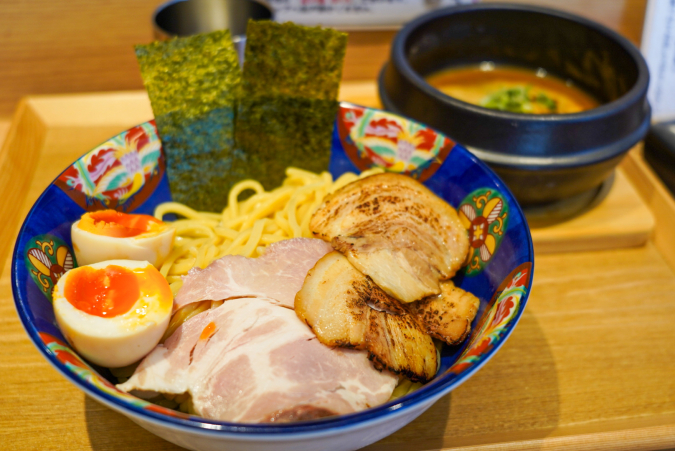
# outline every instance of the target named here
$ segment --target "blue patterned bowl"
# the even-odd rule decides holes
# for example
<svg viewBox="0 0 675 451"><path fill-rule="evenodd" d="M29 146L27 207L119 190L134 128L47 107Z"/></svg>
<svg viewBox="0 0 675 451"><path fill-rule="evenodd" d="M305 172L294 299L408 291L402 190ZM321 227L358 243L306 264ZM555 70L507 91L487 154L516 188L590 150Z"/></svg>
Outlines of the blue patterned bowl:
<svg viewBox="0 0 675 451"><path fill-rule="evenodd" d="M512 332L522 313L529 295L533 274L533 251L530 232L522 211L505 185L491 170L466 150L432 129L397 115L342 102L333 134L330 170L335 177L347 171L360 171L376 166L408 174L422 182L456 208L469 232L471 247L465 266L455 278L455 284L479 296L481 303L470 337L459 347L444 347L439 374L435 379L417 391L397 400L359 413L293 424L238 424L204 419L163 408L117 390L112 383L71 349L56 325L51 302L51 289L64 271L77 265L72 249L69 226L86 211L108 207L130 212L151 214L158 203L171 200L160 142L153 122L148 122L123 132L89 152L69 167L45 190L25 219L14 249L12 267L12 285L18 314L30 338L41 353L65 378L94 399L125 415L146 429L175 444L194 450L228 449L233 450L352 450L373 443L409 423L440 398L464 382L493 356Z"/></svg>

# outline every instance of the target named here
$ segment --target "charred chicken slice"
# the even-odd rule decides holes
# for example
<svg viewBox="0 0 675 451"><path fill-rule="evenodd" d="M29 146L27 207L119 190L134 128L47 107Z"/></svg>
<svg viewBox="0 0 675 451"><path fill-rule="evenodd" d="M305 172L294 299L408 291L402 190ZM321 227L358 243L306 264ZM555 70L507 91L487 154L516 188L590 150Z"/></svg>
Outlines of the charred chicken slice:
<svg viewBox="0 0 675 451"><path fill-rule="evenodd" d="M443 281L441 285L441 294L406 305L410 313L420 325L431 337L441 340L450 345L460 344L469 334L472 322L476 315L480 304L479 299L472 294L456 287L452 281Z"/></svg>
<svg viewBox="0 0 675 451"><path fill-rule="evenodd" d="M320 341L326 345L346 347L367 350L371 361L377 369L386 369L405 376L414 381L426 382L432 379L437 369L437 353L432 339L417 323L414 317L408 313L405 307L382 291L373 281L352 266L340 252L331 252L320 259L308 275L302 288L295 297L295 314L312 329Z"/></svg>
<svg viewBox="0 0 675 451"><path fill-rule="evenodd" d="M418 182L404 175L386 173L372 176L353 182L327 197L311 219L310 229L315 236L331 242L334 248L343 253L356 268L369 277L390 296L407 303L441 293L440 281L450 279L461 266L466 256L469 244L466 231L453 208Z"/></svg>

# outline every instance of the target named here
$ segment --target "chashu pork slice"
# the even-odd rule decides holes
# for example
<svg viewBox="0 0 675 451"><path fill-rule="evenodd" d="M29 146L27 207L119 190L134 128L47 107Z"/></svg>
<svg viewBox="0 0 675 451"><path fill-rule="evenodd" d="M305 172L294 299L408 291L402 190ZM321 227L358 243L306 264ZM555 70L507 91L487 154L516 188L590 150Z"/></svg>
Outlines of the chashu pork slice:
<svg viewBox="0 0 675 451"><path fill-rule="evenodd" d="M318 259L333 249L329 244L319 239L303 238L295 238L278 242L269 246L263 255L257 258L251 258L235 255L229 255L213 262L206 269L194 268L189 271L188 275L183 277L183 284L174 301L174 311L188 304L205 300L219 301L240 297L252 297L259 296L271 298L279 304L292 309L295 295L300 289L308 270L312 268Z"/></svg>
<svg viewBox="0 0 675 451"><path fill-rule="evenodd" d="M441 292L440 281L450 279L461 266L467 254L469 245L467 233L460 221L455 209L418 182L407 176L389 173L375 175L358 180L329 195L312 217L309 228L315 236L330 242L335 249L343 253L356 268L368 276L388 294L401 301L409 303Z"/></svg>
<svg viewBox="0 0 675 451"><path fill-rule="evenodd" d="M455 286L452 281L442 281L441 286L441 295L433 296L409 304L405 306L421 327L433 338L441 340L450 345L456 345L462 342L469 335L472 322L476 315L480 304L479 298Z"/></svg>
<svg viewBox="0 0 675 451"><path fill-rule="evenodd" d="M327 347L319 342L309 328L299 320L293 311L275 304L269 298L240 298L227 301L220 307L203 312L181 325L167 341L153 350L140 364L131 378L118 386L121 390L142 395L144 391L170 394L190 394L195 414L211 419L247 423L307 420L331 415L351 413L387 402L398 380L394 374L375 370L363 351Z"/></svg>
<svg viewBox="0 0 675 451"><path fill-rule="evenodd" d="M366 350L375 367L403 375L414 381L427 382L433 378L437 370L437 353L432 339L399 302L389 296L366 276L352 266L345 256L338 252L332 252L321 258L309 272L302 288L295 297L295 309L299 318L309 325L321 342L327 345Z"/></svg>
<svg viewBox="0 0 675 451"><path fill-rule="evenodd" d="M418 250L424 242L424 247L439 258L443 258L443 249L432 242L425 243L425 237L420 235L416 230L404 226L398 227L391 226L384 234L366 234L362 236L337 236L330 242L336 250L344 254L355 267L363 273L369 276L383 289L390 295L404 302L410 302L440 293L440 274L430 262L435 259Z"/></svg>

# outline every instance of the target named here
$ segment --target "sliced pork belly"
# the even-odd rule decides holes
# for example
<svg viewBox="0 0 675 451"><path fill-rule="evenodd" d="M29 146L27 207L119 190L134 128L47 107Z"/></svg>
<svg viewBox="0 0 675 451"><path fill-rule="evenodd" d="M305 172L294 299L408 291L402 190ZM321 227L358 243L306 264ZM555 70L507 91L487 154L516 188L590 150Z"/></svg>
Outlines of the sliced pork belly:
<svg viewBox="0 0 675 451"><path fill-rule="evenodd" d="M476 315L480 304L479 299L472 294L456 287L452 281L443 281L441 285L441 294L420 300L406 305L406 307L420 325L431 337L441 340L450 345L460 344L469 334L472 322Z"/></svg>
<svg viewBox="0 0 675 451"><path fill-rule="evenodd" d="M312 268L318 259L334 249L327 243L319 239L296 238L278 242L269 246L264 254L257 258L248 258L241 256L227 256L215 261L205 269L193 268L183 279L183 285L177 294L174 303L174 311L188 304L205 300L217 301L240 297L262 296L271 298L280 305L293 308L295 294L300 290L308 270Z"/></svg>
<svg viewBox="0 0 675 451"><path fill-rule="evenodd" d="M310 270L303 286L296 296L295 307L298 317L309 325L321 342L327 345L366 350L375 367L388 370L405 376L414 381L426 382L433 378L437 369L437 353L432 339L419 325L402 304L389 296L368 278L350 264L346 257L338 252L332 252L321 258L314 268Z"/></svg>
<svg viewBox="0 0 675 451"><path fill-rule="evenodd" d="M440 290L439 280L441 276L434 266L430 264L426 254L411 247L410 243L418 244L424 242L424 237L419 236L413 228L401 227L377 235L353 236L347 237L337 236L330 242L337 251L342 252L357 269L370 277L391 296L405 302L409 302L429 296L438 294ZM428 248L431 253L436 253L441 259L445 256L433 242L429 244Z"/></svg>
<svg viewBox="0 0 675 451"><path fill-rule="evenodd" d="M164 344L160 345L143 360L132 377L117 387L126 392L135 390L173 394L190 393L195 414L212 419L248 423L303 420L354 412L380 404L388 400L398 380L396 375L374 369L365 352L353 350L328 347L320 343L310 329L298 319L294 311L274 304L270 299L258 298L232 299L219 307L199 314L181 326Z"/></svg>
<svg viewBox="0 0 675 451"><path fill-rule="evenodd" d="M432 295L441 294L440 281L450 279L464 262L469 246L467 233L453 208L421 184L407 176L390 173L384 173L360 179L344 187L327 197L311 219L310 228L314 236L331 242L334 248L343 253L356 268L373 279L376 284L392 297L407 303Z"/></svg>

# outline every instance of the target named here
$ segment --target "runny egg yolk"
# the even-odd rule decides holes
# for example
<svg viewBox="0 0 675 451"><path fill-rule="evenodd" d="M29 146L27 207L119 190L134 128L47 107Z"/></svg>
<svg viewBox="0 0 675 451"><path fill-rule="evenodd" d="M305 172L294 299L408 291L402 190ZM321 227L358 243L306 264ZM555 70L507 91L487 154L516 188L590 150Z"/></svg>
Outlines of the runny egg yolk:
<svg viewBox="0 0 675 451"><path fill-rule="evenodd" d="M97 235L122 238L133 237L146 233L159 231L166 226L163 222L149 215L139 214L128 214L112 210L103 210L99 211L86 213L81 217L79 225L81 229Z"/></svg>
<svg viewBox="0 0 675 451"><path fill-rule="evenodd" d="M168 224L149 215L137 214L126 214L112 209L86 213L71 226L71 235L75 256L79 265L89 265L104 261L121 260L148 261L158 269L171 252L175 235L175 229Z"/></svg>
<svg viewBox="0 0 675 451"><path fill-rule="evenodd" d="M130 270L121 266L111 265L101 269L94 269L87 266L73 272L65 288L65 297L75 308L88 314L103 317L114 317L128 312L138 300L141 292L137 276Z"/></svg>
<svg viewBox="0 0 675 451"><path fill-rule="evenodd" d="M173 297L168 282L155 267L146 261L110 260L72 269L64 274L56 284L53 295L54 314L58 325L66 339L80 355L98 365L114 368L126 366L141 359L156 346L167 328L173 305Z"/></svg>
<svg viewBox="0 0 675 451"><path fill-rule="evenodd" d="M88 314L106 318L118 316L127 313L142 296L147 298L156 297L160 299L172 299L172 294L168 285L160 273L156 271L150 271L145 268L133 271L122 266L114 265L109 265L100 269L96 269L89 266L80 267L73 271L67 281L64 291L65 297L73 307Z"/></svg>

